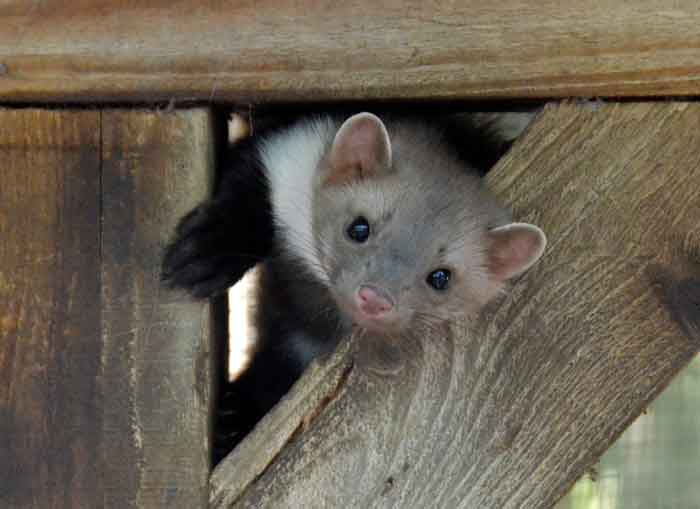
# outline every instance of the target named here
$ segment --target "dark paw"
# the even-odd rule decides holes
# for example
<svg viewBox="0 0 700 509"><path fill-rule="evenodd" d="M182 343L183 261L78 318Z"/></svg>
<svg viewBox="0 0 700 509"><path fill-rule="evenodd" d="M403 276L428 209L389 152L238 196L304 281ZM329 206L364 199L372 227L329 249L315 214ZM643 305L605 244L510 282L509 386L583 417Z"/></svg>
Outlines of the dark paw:
<svg viewBox="0 0 700 509"><path fill-rule="evenodd" d="M202 204L183 217L176 229L175 239L167 246L164 255L161 275L164 282L170 287L184 289L197 298L204 298L223 293L240 279L245 273L269 253L271 242L271 232L270 219L260 210L242 208L235 202L220 200Z"/></svg>

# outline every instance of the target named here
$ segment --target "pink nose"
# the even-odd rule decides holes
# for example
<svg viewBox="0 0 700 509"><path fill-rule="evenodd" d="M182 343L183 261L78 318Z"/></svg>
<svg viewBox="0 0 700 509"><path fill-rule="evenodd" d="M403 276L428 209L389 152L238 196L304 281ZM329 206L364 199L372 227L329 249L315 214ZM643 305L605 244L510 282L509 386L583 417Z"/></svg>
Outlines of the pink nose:
<svg viewBox="0 0 700 509"><path fill-rule="evenodd" d="M375 318L382 316L392 310L393 306L393 302L391 296L384 290L378 287L371 285L362 285L359 289L356 295L356 301L361 312L368 316Z"/></svg>

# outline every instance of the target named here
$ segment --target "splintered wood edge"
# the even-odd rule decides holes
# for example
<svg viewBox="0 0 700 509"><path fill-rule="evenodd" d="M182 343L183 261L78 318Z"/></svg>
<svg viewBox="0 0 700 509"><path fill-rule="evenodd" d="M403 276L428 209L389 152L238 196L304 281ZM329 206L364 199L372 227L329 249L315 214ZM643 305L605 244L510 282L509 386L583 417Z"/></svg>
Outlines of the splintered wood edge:
<svg viewBox="0 0 700 509"><path fill-rule="evenodd" d="M356 344L352 337L341 342L333 354L325 358L315 360L286 396L258 423L250 434L225 458L215 467L210 480L210 507L230 507L245 491L275 460L284 447L298 435L306 430L317 415L342 391L343 385L353 367L353 353L356 348Z"/></svg>

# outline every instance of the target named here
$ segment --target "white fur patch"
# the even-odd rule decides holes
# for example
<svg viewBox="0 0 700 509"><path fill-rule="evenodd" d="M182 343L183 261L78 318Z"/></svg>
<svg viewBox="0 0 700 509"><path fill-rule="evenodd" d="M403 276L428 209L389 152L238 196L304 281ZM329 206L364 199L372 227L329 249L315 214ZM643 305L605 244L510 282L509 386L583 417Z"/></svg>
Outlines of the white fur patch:
<svg viewBox="0 0 700 509"><path fill-rule="evenodd" d="M332 140L336 127L330 118L313 119L263 141L261 148L261 159L266 170L270 185L273 214L274 220L285 237L285 244L293 254L305 261L309 269L323 281L327 281L327 275L321 270L312 232L312 199L317 180L318 164L323 156L328 140Z"/></svg>

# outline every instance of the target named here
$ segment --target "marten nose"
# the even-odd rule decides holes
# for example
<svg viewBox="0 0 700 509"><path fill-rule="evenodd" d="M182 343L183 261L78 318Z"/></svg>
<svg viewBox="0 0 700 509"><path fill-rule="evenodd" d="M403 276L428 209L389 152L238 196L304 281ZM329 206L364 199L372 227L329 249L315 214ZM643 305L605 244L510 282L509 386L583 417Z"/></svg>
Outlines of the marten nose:
<svg viewBox="0 0 700 509"><path fill-rule="evenodd" d="M387 291L379 287L372 285L361 285L356 295L357 304L361 312L370 317L378 318L392 310L394 306L393 299Z"/></svg>

